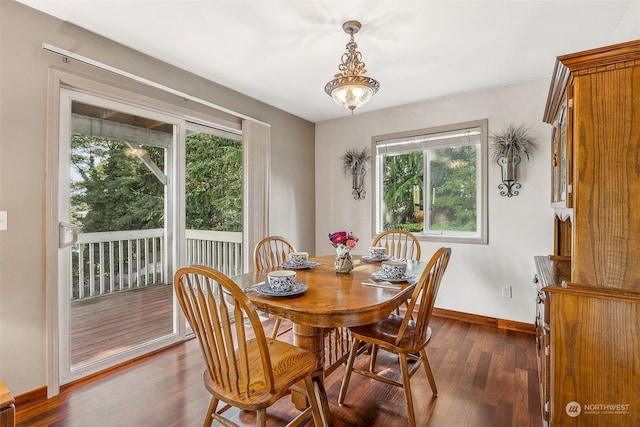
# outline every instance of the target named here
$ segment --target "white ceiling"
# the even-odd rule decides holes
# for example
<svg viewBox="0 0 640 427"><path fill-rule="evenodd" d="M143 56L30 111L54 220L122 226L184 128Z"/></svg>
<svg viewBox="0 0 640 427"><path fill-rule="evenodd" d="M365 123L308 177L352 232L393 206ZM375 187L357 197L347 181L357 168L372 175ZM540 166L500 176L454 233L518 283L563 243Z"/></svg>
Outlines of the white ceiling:
<svg viewBox="0 0 640 427"><path fill-rule="evenodd" d="M551 75L556 56L609 44L632 0L578 1L515 0L493 1L424 0L348 1L304 0L109 0L18 0L27 5L64 20L313 122L348 116L350 111L337 106L324 92L324 86L334 75L348 39L342 28L343 21L354 19L362 22L362 29L355 37L370 77L379 80L381 88L368 104L357 110L356 114L461 92L519 82Z"/></svg>

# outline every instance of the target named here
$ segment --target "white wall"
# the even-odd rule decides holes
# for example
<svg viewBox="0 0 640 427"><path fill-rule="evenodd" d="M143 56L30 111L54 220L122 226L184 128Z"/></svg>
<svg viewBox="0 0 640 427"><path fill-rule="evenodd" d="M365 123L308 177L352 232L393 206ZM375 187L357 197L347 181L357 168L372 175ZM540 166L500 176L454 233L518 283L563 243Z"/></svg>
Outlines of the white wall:
<svg viewBox="0 0 640 427"><path fill-rule="evenodd" d="M350 180L343 175L339 158L348 147L360 148L371 145L371 136L488 118L489 134L499 132L509 123L528 126L532 135L538 137L540 148L529 162L523 161L518 175L522 186L519 196L508 198L499 195L500 167L489 162L488 194L489 212L489 241L488 245L470 244L449 244L452 248L452 257L436 303L437 307L503 319L533 323L534 315L535 288L532 282L535 272L533 256L553 253L553 212L550 206L550 144L551 126L542 122L550 78L544 78L533 81L458 95L369 113L359 112L341 119L316 123L316 253L329 255L333 249L328 242L327 233L343 229L351 230L362 239L354 252L361 255L372 240L371 227L372 207L371 203L372 177L368 176L366 187L368 195L365 201L356 201L351 197ZM427 261L433 251L444 244L433 242L422 242L422 259ZM513 289L513 298L502 298L501 284L510 284ZM553 63L550 59L550 74ZM438 84L427 81L423 84ZM375 96L370 102L375 105Z"/></svg>
<svg viewBox="0 0 640 427"><path fill-rule="evenodd" d="M628 8L611 38L610 44L614 44L639 39L640 37L640 1L634 0L629 1Z"/></svg>

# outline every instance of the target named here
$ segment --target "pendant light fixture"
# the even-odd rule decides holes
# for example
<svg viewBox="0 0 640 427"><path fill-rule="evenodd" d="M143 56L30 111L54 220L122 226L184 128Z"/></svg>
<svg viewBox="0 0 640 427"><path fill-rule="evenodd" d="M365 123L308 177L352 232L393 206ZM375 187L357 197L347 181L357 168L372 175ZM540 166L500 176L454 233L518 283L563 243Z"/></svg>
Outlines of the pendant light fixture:
<svg viewBox="0 0 640 427"><path fill-rule="evenodd" d="M341 62L338 67L340 72L336 74L334 79L325 85L325 92L334 99L337 104L352 111L367 103L375 93L379 90L380 86L379 82L372 78L363 76L366 72L365 65L361 60L363 55L357 49L358 46L354 40L354 35L360 30L361 26L360 22L353 20L343 23L343 30L350 36L350 40L346 45L346 51L341 58Z"/></svg>

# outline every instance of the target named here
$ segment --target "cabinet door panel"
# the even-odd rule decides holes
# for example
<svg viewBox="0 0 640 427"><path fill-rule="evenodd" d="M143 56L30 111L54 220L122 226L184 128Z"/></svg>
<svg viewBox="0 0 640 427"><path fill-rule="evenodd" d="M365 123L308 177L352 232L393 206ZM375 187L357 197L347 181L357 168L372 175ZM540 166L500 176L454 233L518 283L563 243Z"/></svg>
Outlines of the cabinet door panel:
<svg viewBox="0 0 640 427"><path fill-rule="evenodd" d="M551 304L551 358L552 380L550 392L553 397L551 407L551 423L552 427L569 426L602 426L637 427L640 423L640 403L637 398L640 387L640 375L631 375L640 371L640 360L637 356L640 346L640 302L638 298L623 300L599 295L589 296L550 292ZM566 406L572 402L580 405L579 413L568 411Z"/></svg>
<svg viewBox="0 0 640 427"><path fill-rule="evenodd" d="M640 199L640 122L629 118L640 110L640 96L632 96L640 87L640 67L631 67L580 76L574 80L575 118L575 138L573 144L576 178L574 197L574 270L573 281L586 284L595 284L599 286L640 290L640 269L627 267L638 262L640 255L640 212L636 205Z"/></svg>
<svg viewBox="0 0 640 427"><path fill-rule="evenodd" d="M557 208L570 208L572 204L571 189L572 191L572 147L571 140L573 117L572 119L573 108L571 108L572 102L572 95L571 86L568 86L566 95L558 113L557 118L552 131L552 175L551 179L552 187L552 207Z"/></svg>

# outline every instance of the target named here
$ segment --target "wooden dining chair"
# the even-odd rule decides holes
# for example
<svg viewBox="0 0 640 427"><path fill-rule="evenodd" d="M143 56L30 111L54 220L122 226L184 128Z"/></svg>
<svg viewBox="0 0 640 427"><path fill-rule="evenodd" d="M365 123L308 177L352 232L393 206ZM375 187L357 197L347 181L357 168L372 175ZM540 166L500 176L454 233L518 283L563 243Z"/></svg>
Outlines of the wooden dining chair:
<svg viewBox="0 0 640 427"><path fill-rule="evenodd" d="M254 268L256 271L273 268L278 266L287 261L289 252L296 252L295 247L283 237L279 236L268 236L261 240L254 248ZM347 327L326 329L324 337L325 359L325 374L327 375L337 368L345 362L350 348L350 335ZM275 321L271 338L276 339L279 334L289 330L280 331L282 318L274 315L270 315Z"/></svg>
<svg viewBox="0 0 640 427"><path fill-rule="evenodd" d="M338 399L338 403L342 405L344 402L352 371L360 374L404 389L409 426L415 427L416 423L410 383L411 378L421 365L423 366L433 393L437 397L437 389L434 377L427 358L426 349L431 337L431 331L429 323L440 283L449 261L451 253L451 248L440 248L432 257L416 285L408 304L409 308L402 318L394 313L384 320L372 324L350 328L352 339L352 345ZM398 355L402 379L401 382L374 372L378 347ZM361 343L371 344L369 370L354 368L354 362L357 354L367 354L357 351ZM415 364L409 369L408 359L416 360Z"/></svg>
<svg viewBox="0 0 640 427"><path fill-rule="evenodd" d="M421 247L417 238L412 233L402 230L394 230L396 229L384 231L377 235L372 243L372 246L385 246L386 254L398 259L402 259L420 261L421 255ZM400 315L400 308L396 308L396 314Z"/></svg>
<svg viewBox="0 0 640 427"><path fill-rule="evenodd" d="M267 236L257 243L254 249L254 267L255 271L274 268L279 266L283 263L287 261L289 253L296 252L295 247L283 237L279 236ZM282 321L281 317L270 315L275 321L272 333L272 338L275 339L279 334Z"/></svg>
<svg viewBox="0 0 640 427"><path fill-rule="evenodd" d="M389 230L379 233L372 242L372 246L383 246L386 250L386 254L399 259L413 260L420 261L421 255L421 248L418 240L412 233L402 230Z"/></svg>
<svg viewBox="0 0 640 427"><path fill-rule="evenodd" d="M257 243L254 249L254 266L255 270L259 270L277 267L287 261L289 252L296 252L294 246L283 237L279 236L267 236Z"/></svg>
<svg viewBox="0 0 640 427"><path fill-rule="evenodd" d="M238 426L221 415L231 407L257 412L256 426L266 426L266 409L289 392L296 383L303 382L310 406L287 425L296 425L311 412L316 426L325 426L331 423L326 403L326 394L317 373L319 368L316 357L313 353L293 345L265 337L263 328L255 308L243 291L230 279L222 273L206 266L187 266L179 269L175 275L174 286L179 303L198 340L206 365L203 377L205 386L212 396L203 426L210 426L214 419L226 426ZM221 401L222 407L216 410Z"/></svg>

